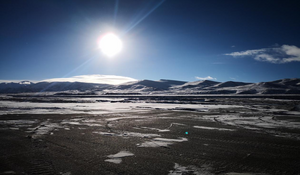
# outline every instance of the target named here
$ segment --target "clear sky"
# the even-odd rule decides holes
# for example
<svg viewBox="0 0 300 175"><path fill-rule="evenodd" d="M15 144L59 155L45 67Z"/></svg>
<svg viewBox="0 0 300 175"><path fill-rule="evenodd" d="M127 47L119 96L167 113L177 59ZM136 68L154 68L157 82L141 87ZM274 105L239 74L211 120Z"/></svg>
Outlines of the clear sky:
<svg viewBox="0 0 300 175"><path fill-rule="evenodd" d="M201 79L210 79L220 81L238 81L253 82L270 81L285 78L300 78L300 21L299 0L286 0L178 0L87 0L83 1L69 0L46 1L34 0L24 1L17 0L13 1L1 1L0 8L0 80L39 80L55 78L65 78L74 76L95 74L124 76L136 79L170 79L190 81L195 81ZM116 57L109 58L102 54L97 44L98 37L108 32L112 32L119 36L123 43L123 50Z"/></svg>

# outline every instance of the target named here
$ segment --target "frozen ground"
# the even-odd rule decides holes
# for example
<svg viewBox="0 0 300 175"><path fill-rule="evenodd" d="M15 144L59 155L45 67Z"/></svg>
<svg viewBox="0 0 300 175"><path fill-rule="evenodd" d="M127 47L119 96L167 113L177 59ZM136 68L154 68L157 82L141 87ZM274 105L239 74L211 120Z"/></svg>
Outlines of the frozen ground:
<svg viewBox="0 0 300 175"><path fill-rule="evenodd" d="M223 98L179 100L157 100L116 98L94 99L67 98L65 103L60 100L41 97L40 102L35 102L30 98L17 99L2 97L0 104L0 148L1 152L0 161L0 174L142 174L245 174L300 174L299 164L300 150L300 104L299 100L259 98Z"/></svg>
<svg viewBox="0 0 300 175"><path fill-rule="evenodd" d="M222 123L228 125L236 126L242 128L258 131L267 132L277 136L288 137L299 139L300 137L297 133L289 132L284 132L284 130L292 130L300 128L300 100L276 99L267 99L263 98L255 99L208 99L199 100L195 101L191 100L191 104L187 103L190 101L181 101L175 100L171 101L161 100L144 100L134 99L128 100L125 98L80 98L76 97L72 98L60 98L59 102L57 102L57 97L51 99L51 98L40 97L40 102L33 102L32 98L17 100L13 99L0 101L0 115L15 114L92 114L96 115L113 113L136 112L143 112L151 110L193 111L204 115L197 119L204 119ZM121 117L106 119L111 121L132 118L141 119L144 117L138 116L128 116L125 118ZM99 125L98 123L85 121L85 125ZM162 129L152 128L155 130L162 132L167 132L168 128ZM0 121L0 125L6 122L12 122L10 121ZM19 129L11 125L10 129ZM281 128L282 132L275 131L273 131ZM62 103L65 99L69 103ZM201 126L193 126L196 128L201 128ZM72 124L76 124L74 120Z"/></svg>

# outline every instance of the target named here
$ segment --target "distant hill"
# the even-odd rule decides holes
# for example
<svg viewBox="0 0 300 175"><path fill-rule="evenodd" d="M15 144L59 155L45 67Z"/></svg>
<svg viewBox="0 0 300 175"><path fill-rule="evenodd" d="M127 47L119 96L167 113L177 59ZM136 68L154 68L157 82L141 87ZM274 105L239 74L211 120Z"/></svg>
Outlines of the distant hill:
<svg viewBox="0 0 300 175"><path fill-rule="evenodd" d="M15 83L0 83L0 93L11 93L32 92L40 92L59 91L78 90L78 91L97 90L102 90L103 88L107 88L111 86L112 85L104 84L83 83L81 82L42 82L34 83L27 81L26 82L22 81L23 82Z"/></svg>
<svg viewBox="0 0 300 175"><path fill-rule="evenodd" d="M127 83L115 86L116 87L112 87L112 89L127 90L131 90L150 91L156 91L169 90L170 87L177 85L181 85L187 83L183 81L169 80L162 79L158 81L148 80L144 80L132 82Z"/></svg>
<svg viewBox="0 0 300 175"><path fill-rule="evenodd" d="M234 81L220 82L208 80L189 82L163 79L157 81L149 80L144 80L129 82L118 85L113 85L92 83L72 82L39 82L35 83L28 81L22 81L17 83L13 82L7 83L0 83L0 93L11 93L34 92L62 92L56 94L74 94L65 91L75 91L79 94L300 94L300 79L295 78L293 79L284 79L267 82L254 83L236 82Z"/></svg>
<svg viewBox="0 0 300 175"><path fill-rule="evenodd" d="M220 83L220 82L213 81L207 80L201 80L203 81L188 82L180 86L177 86L177 88L181 88L183 89L190 88L194 88L201 89L206 87L210 87Z"/></svg>

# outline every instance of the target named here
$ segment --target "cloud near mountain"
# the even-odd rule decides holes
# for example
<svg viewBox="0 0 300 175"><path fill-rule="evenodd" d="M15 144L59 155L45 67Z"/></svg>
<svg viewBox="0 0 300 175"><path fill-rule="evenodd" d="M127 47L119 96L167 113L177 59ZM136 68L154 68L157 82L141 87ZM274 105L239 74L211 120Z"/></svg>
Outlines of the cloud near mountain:
<svg viewBox="0 0 300 175"><path fill-rule="evenodd" d="M195 78L199 80L217 80L217 78L214 78L210 76L204 77L200 77L196 76Z"/></svg>
<svg viewBox="0 0 300 175"><path fill-rule="evenodd" d="M136 81L138 80L128 77L112 75L101 75L95 74L93 75L85 75L75 76L67 78L56 78L43 80L41 81L48 82L80 82L89 83L108 84L115 85L124 83L132 81Z"/></svg>

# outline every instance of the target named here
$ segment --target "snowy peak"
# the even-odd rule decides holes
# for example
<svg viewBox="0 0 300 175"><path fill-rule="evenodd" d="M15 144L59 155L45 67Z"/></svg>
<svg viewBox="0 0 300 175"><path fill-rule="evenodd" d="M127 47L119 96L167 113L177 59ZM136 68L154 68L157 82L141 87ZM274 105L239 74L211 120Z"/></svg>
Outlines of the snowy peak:
<svg viewBox="0 0 300 175"><path fill-rule="evenodd" d="M115 89L128 89L132 90L137 89L142 89L145 91L149 90L147 91L154 90L152 91L163 90L167 90L172 86L177 85L181 85L185 83L187 83L183 81L172 80L168 80L162 79L158 81L148 80L143 80L132 82L127 83L116 86Z"/></svg>
<svg viewBox="0 0 300 175"><path fill-rule="evenodd" d="M28 85L32 84L32 82L28 81L22 81L18 83L21 84L27 84Z"/></svg>
<svg viewBox="0 0 300 175"><path fill-rule="evenodd" d="M290 86L298 86L300 82L300 79L294 78L292 79L285 79L274 81L272 82L274 83L283 84L281 85Z"/></svg>
<svg viewBox="0 0 300 175"><path fill-rule="evenodd" d="M92 90L101 90L101 89L109 87L111 85L103 84L84 83L80 82L42 82L34 83L27 81L21 81L23 82L15 83L0 83L0 93L10 93L31 92L35 92L54 91L58 91L77 90L81 91Z"/></svg>
<svg viewBox="0 0 300 175"><path fill-rule="evenodd" d="M188 82L184 81L172 80L163 79L160 79L159 82L162 82L171 85L169 86L182 85Z"/></svg>
<svg viewBox="0 0 300 175"><path fill-rule="evenodd" d="M179 87L184 88L195 88L195 87L199 88L203 88L213 86L220 83L220 82L213 81L209 80L203 80L201 81L189 82L184 84L181 86Z"/></svg>
<svg viewBox="0 0 300 175"><path fill-rule="evenodd" d="M247 85L252 83L237 82L232 81L228 81L226 82L225 82L214 85L214 87L220 87L218 88L225 87L233 87Z"/></svg>

